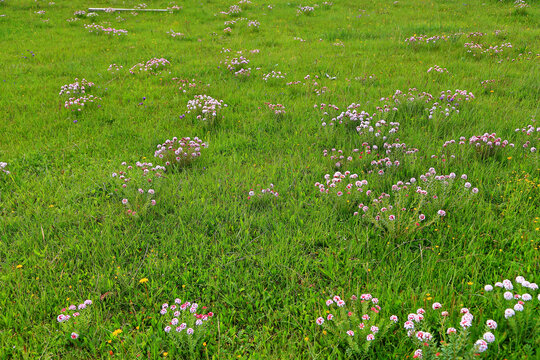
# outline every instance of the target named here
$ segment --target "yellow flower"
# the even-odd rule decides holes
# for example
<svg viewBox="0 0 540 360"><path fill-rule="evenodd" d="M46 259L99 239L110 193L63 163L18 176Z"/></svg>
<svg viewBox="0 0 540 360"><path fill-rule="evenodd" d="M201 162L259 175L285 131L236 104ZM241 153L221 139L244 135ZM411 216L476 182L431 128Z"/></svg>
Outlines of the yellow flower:
<svg viewBox="0 0 540 360"><path fill-rule="evenodd" d="M308 339L310 338L306 337L304 339L306 342L310 340Z"/></svg>
<svg viewBox="0 0 540 360"><path fill-rule="evenodd" d="M138 327L137 325L136 330L139 330L139 326Z"/></svg>
<svg viewBox="0 0 540 360"><path fill-rule="evenodd" d="M118 336L121 332L122 334L122 330L120 329L115 330L112 334L114 337Z"/></svg>
<svg viewBox="0 0 540 360"><path fill-rule="evenodd" d="M506 158L509 160L510 160L513 158L511 157Z"/></svg>
<svg viewBox="0 0 540 360"><path fill-rule="evenodd" d="M432 297L427 297L428 302L429 301L432 300Z"/></svg>
<svg viewBox="0 0 540 360"><path fill-rule="evenodd" d="M326 335L327 334L326 330L323 330L323 335Z"/></svg>
<svg viewBox="0 0 540 360"><path fill-rule="evenodd" d="M113 340L110 340L106 341L110 344L112 341Z"/></svg>
<svg viewBox="0 0 540 360"><path fill-rule="evenodd" d="M469 281L467 284L470 286L473 285L473 282Z"/></svg>
<svg viewBox="0 0 540 360"><path fill-rule="evenodd" d="M148 282L148 278L143 278L139 280L139 283L142 283L140 284Z"/></svg>
<svg viewBox="0 0 540 360"><path fill-rule="evenodd" d="M164 352L163 355L165 357L169 354L166 352Z"/></svg>
<svg viewBox="0 0 540 360"><path fill-rule="evenodd" d="M206 345L206 342L203 342L203 346L206 347L207 343Z"/></svg>
<svg viewBox="0 0 540 360"><path fill-rule="evenodd" d="M15 267L18 269L19 269L23 267L23 266L24 265L20 264Z"/></svg>

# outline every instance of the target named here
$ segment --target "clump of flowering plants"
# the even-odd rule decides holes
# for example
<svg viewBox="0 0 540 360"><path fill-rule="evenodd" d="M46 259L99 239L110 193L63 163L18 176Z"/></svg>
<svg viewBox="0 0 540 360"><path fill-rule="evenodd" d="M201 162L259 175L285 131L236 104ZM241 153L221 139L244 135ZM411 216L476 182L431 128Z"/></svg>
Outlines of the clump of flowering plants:
<svg viewBox="0 0 540 360"><path fill-rule="evenodd" d="M422 308L417 309L415 313L410 313L403 325L406 334L417 348L411 358L431 360L440 359L448 360L459 359L473 359L488 349L489 344L495 342L496 338L492 331L497 328L497 323L493 320L487 320L482 330L478 329L482 326L468 308L461 308L459 316L459 324L454 327L450 326L453 318L449 312L442 310L442 304L436 302L432 304L432 310L428 309L427 311ZM474 332L470 330L475 330L474 333L484 334L476 340L470 335Z"/></svg>
<svg viewBox="0 0 540 360"><path fill-rule="evenodd" d="M369 350L373 343L383 338L390 328L398 322L397 316L393 315L388 318L381 314L381 307L379 304L379 299L375 298L370 294L362 294L359 301L357 296L353 295L349 301L342 300L339 296L335 296L331 299L326 300L327 310L319 317L315 320L316 324L322 328L324 334L328 336L331 341L344 349L349 356L366 354Z"/></svg>
<svg viewBox="0 0 540 360"><path fill-rule="evenodd" d="M227 57L223 62L223 63L229 71L236 74L239 71L243 69L250 69L249 66L250 60L244 56L240 55L240 56L232 58Z"/></svg>
<svg viewBox="0 0 540 360"><path fill-rule="evenodd" d="M348 153L342 150L333 148L330 150L323 150L323 155L332 167L338 169L344 166L348 169L353 169L357 171L361 170L370 174L374 172L383 175L388 171L394 170L402 165L408 155L412 155L418 152L418 149L410 147L396 139L395 143L386 143L380 148L376 145L371 145L366 142L362 143L362 149L357 148Z"/></svg>
<svg viewBox="0 0 540 360"><path fill-rule="evenodd" d="M349 171L341 172L337 171L333 175L327 174L324 177L324 183L316 182L314 185L323 196L327 199L341 205L350 210L356 206L360 200L371 194L371 191L366 189L368 185L367 180L359 180L358 175Z"/></svg>
<svg viewBox="0 0 540 360"><path fill-rule="evenodd" d="M178 298L170 305L166 303L162 304L160 313L166 324L163 330L175 345L171 350L184 358L199 358L197 351L203 347L203 342L208 333L208 328L211 320L214 316L214 312L208 312L205 306L199 307L198 303L192 303L188 301L183 302Z"/></svg>
<svg viewBox="0 0 540 360"><path fill-rule="evenodd" d="M79 112L89 104L101 101L101 98L88 93L95 84L83 78L84 79L80 80L76 77L74 83L68 84L63 85L60 90L59 96L67 95L71 96L64 103L64 108ZM73 95L77 96L79 97L73 97Z"/></svg>
<svg viewBox="0 0 540 360"><path fill-rule="evenodd" d="M126 215L133 216L144 215L149 209L157 204L155 197L157 183L159 183L158 179L162 178L165 167L144 162L138 162L133 166L123 162L123 170L111 174L119 186L114 190L116 195L121 198L122 203L126 209Z"/></svg>
<svg viewBox="0 0 540 360"><path fill-rule="evenodd" d="M472 187L471 183L467 181L467 175L463 174L459 178L454 172L447 175L436 175L436 171L432 168L420 177L418 182L414 177L405 182L399 181L392 186L392 195L382 192L378 197L370 193L371 201L359 204L355 215L360 215L363 220L371 223L389 236L396 238L405 234L421 230L435 222L443 219L447 214L446 210L462 207L480 190Z"/></svg>
<svg viewBox="0 0 540 360"><path fill-rule="evenodd" d="M8 175L10 174L10 171L8 170L6 170L6 168L8 165L8 163L4 162L0 162L0 172L2 172Z"/></svg>
<svg viewBox="0 0 540 360"><path fill-rule="evenodd" d="M124 29L117 29L109 27L105 27L101 25L95 24L85 24L84 27L90 32L101 34L104 34L116 36L127 35L128 31Z"/></svg>
<svg viewBox="0 0 540 360"><path fill-rule="evenodd" d="M274 114L277 118L281 117L286 114L285 106L282 104L274 104L267 102L265 102L265 104Z"/></svg>
<svg viewBox="0 0 540 360"><path fill-rule="evenodd" d="M512 332L511 336L518 336L529 331L533 332L538 329L539 321L538 306L535 305L536 300L540 301L540 294L538 294L539 287L536 283L526 280L524 276L517 276L514 283L508 279L497 282L492 285L490 284L484 286L484 290L485 306L498 310L498 316L508 327L508 331ZM501 319L504 315L504 320Z"/></svg>
<svg viewBox="0 0 540 360"><path fill-rule="evenodd" d="M67 307L62 309L56 319L59 324L63 334L73 340L77 340L82 332L88 328L91 321L90 311L88 307L93 304L91 300L85 300L84 302L78 305L71 304Z"/></svg>
<svg viewBox="0 0 540 360"><path fill-rule="evenodd" d="M129 69L130 74L144 73L148 73L156 75L162 70L170 65L170 63L167 59L163 58L152 58L144 63L140 63L136 64Z"/></svg>
<svg viewBox="0 0 540 360"><path fill-rule="evenodd" d="M248 193L247 199L249 200L260 199L267 199L278 198L279 196L278 192L274 190L274 186L272 183L266 188L262 187L261 185L257 185L256 187L251 189Z"/></svg>
<svg viewBox="0 0 540 360"><path fill-rule="evenodd" d="M460 136L459 141L453 139L445 141L443 147L446 151L453 150L457 145L460 149L463 157L466 149L472 149L480 158L484 159L497 156L504 148L514 148L514 144L509 141L509 140L498 137L496 133L484 133L484 134L472 136L468 139Z"/></svg>
<svg viewBox="0 0 540 360"><path fill-rule="evenodd" d="M430 108L428 108L429 114L428 119L438 118L447 119L453 114L459 114L460 111L459 108L461 104L467 102L471 101L475 98L472 92L465 90L455 89L457 90L451 91L452 90L441 91L438 99L432 103Z"/></svg>
<svg viewBox="0 0 540 360"><path fill-rule="evenodd" d="M157 149L154 153L155 157L163 160L166 168L170 168L177 169L186 167L192 164L195 160L201 156L201 150L207 148L209 145L197 137L194 138L186 137L181 138L173 137L172 140L167 139L163 144L158 144Z"/></svg>
<svg viewBox="0 0 540 360"><path fill-rule="evenodd" d="M62 94L71 95L76 95L85 94L87 90L96 85L92 82L88 81L85 79L80 80L80 82L78 78L75 78L75 82L70 84L63 85L60 90L59 95L64 95Z"/></svg>
<svg viewBox="0 0 540 360"><path fill-rule="evenodd" d="M223 100L219 100L215 99L210 96L206 95L195 95L193 99L188 101L187 106L186 104L187 109L186 114L194 113L198 120L201 120L212 124L216 121L221 117L221 110L228 106Z"/></svg>

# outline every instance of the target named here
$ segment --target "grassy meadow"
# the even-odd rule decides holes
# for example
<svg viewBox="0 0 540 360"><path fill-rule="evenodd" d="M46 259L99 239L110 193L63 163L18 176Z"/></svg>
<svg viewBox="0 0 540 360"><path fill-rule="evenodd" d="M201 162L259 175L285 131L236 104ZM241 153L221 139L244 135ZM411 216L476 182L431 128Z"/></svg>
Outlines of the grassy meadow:
<svg viewBox="0 0 540 360"><path fill-rule="evenodd" d="M139 1L0 0L0 359L540 359L539 287L519 285L540 282L540 7L530 0L528 8L510 0L147 1L148 8L170 9L169 12L99 12L88 16L88 7L145 8ZM208 147L172 155L172 165L153 154L168 139L198 136ZM165 330L175 306L197 303L202 326L186 310L180 314L195 332ZM410 313L426 309L425 321L414 320L416 330L430 331L434 339L408 336L404 325ZM216 115L188 111L188 103L203 94L215 99ZM496 320L495 340L484 349L477 342L485 332L486 320ZM86 86L86 94L60 94L62 86L84 79L94 84ZM359 329L360 316L368 311L378 329ZM451 354L443 345L460 335L462 353ZM474 315L472 326L460 326L464 306ZM95 96L95 102L69 105L69 97ZM517 300L504 300L504 292L522 296L524 311L515 308ZM174 156L186 158L185 166L174 166ZM86 309L66 309L90 299ZM339 167L331 156L344 154ZM456 327L458 334L446 334L449 325ZM514 316L505 316L505 308L516 309Z"/></svg>

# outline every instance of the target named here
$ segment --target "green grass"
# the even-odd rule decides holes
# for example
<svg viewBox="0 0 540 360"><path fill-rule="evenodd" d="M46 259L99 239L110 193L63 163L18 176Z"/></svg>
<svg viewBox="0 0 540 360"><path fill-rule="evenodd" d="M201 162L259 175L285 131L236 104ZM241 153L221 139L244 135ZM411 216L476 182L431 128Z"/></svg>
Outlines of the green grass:
<svg viewBox="0 0 540 360"><path fill-rule="evenodd" d="M540 186L538 155L520 149L525 137L513 131L537 122L540 94L538 52L540 48L540 10L534 0L525 12L516 12L511 1L334 1L332 8L317 7L312 16L297 15L297 6L313 4L279 1L253 4L239 16L261 22L259 31L249 31L246 21L235 24L230 35L223 34L229 2L187 0L175 14L114 13L70 23L65 20L86 6L136 6L137 1L55 1L5 0L0 5L0 36L2 43L0 74L0 161L7 162L10 175L0 173L0 358L138 358L181 357L163 327L159 306L177 297L206 305L216 314L205 338L207 345L190 354L193 358L250 359L345 358L344 337L326 338L314 321L326 308L323 301L336 293L345 299L368 291L379 298L385 315L397 314L401 322L370 349L365 358L406 358L416 349L406 338L402 320L418 307L440 301L447 310L469 306L481 325L490 317L498 321L497 340L484 355L491 359L532 359L540 356L539 323L519 313L516 327L503 318L504 305L492 303L482 286L519 275L540 283L538 242ZM320 194L313 184L334 171L322 156L323 149L360 147L361 138L343 126L333 129L321 127L321 113L312 105L331 102L344 111L352 101L373 113L381 98L411 87L437 95L443 90L466 89L477 97L445 122L429 120L422 106L393 114L400 123L399 140L420 150L412 161L386 177L364 174L373 192L389 191L392 183L421 175L433 166L439 173L465 173L480 191L477 198L421 231L394 238L342 210L341 204ZM199 136L210 146L190 168L167 174L156 193L157 206L139 218L127 217L110 174L121 169L120 162L152 161L155 145L173 137ZM485 160L468 151L445 164L430 155L440 155L445 140L493 132L517 145ZM96 83L92 94L102 97L101 106L85 109L79 115L65 109L58 89L78 77ZM69 341L55 319L61 308L91 298L92 318L78 341ZM210 127L185 114L187 101L202 92L228 104L220 121ZM240 50L251 61L252 77L239 81L221 63ZM481 38L456 37L436 44L407 45L404 40L416 34L436 35L475 32L487 33ZM171 66L159 75L129 74L129 67L154 57L165 57ZM462 45L469 41L488 45L513 44L501 54L472 57ZM272 201L248 201L249 189L273 183L280 196ZM93 21L129 31L125 37L89 33L82 25ZM289 86L285 83L303 79L308 73L329 90L318 97L310 86ZM196 80L209 85L182 94L172 77ZM264 102L284 104L288 114L276 119ZM287 73L286 79L264 82L261 76L273 70ZM534 296L528 315L538 320L538 300ZM448 69L448 74L426 73L435 64ZM112 62L124 67L115 75L106 70ZM148 7L167 8L168 1L155 0ZM181 40L165 34L171 29L186 34ZM486 90L479 82L495 78L496 83ZM530 60L511 60L530 50ZM354 78L374 74L374 80L359 81ZM479 325L473 335L482 336Z"/></svg>

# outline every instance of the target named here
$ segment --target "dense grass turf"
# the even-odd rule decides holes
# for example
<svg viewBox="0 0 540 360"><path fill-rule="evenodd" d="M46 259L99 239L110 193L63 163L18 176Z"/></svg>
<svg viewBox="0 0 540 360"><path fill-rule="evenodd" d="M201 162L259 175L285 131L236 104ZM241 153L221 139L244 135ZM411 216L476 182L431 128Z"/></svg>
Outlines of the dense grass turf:
<svg viewBox="0 0 540 360"><path fill-rule="evenodd" d="M402 327L405 316L417 308L439 300L448 311L468 306L478 322L471 341L482 335L482 325L488 317L500 322L496 341L483 356L494 359L531 359L539 356L538 299L527 305L527 313L505 321L503 305L484 294L483 285L521 274L530 281L539 281L539 155L521 147L527 139L538 146L538 133L528 137L513 130L537 123L540 93L540 11L536 2L521 12L510 1L334 1L333 6L317 6L311 15L297 14L298 6L314 4L279 1L253 3L235 17L223 14L233 2L188 0L174 13L101 13L96 17L67 22L74 12L92 6L133 7L135 1L55 1L6 0L0 3L0 109L0 156L10 174L0 173L0 358L156 358L163 357L285 359L346 357L346 335L325 335L314 320L326 311L325 300L336 293L348 301L350 295L370 292L379 298L385 318L396 313L401 321L369 349L366 358L411 358L415 347ZM362 138L347 126L320 126L324 114L313 105L334 104L343 112L353 101L372 114L382 98L413 87L437 96L444 90L464 89L476 96L448 119L429 119L423 103L389 112L387 120L400 121L399 140L420 150L384 177L355 169L373 192L391 192L391 184L421 175L433 166L438 174L465 173L480 193L462 206L447 194L446 216L417 232L407 229L397 237L352 214L355 209L342 198L321 194L315 184L336 171L322 155L323 150L361 148ZM197 136L210 145L191 166L156 180L156 206L129 217L112 174L122 169L121 162L160 161L153 156L157 145L172 137ZM171 304L175 297L208 306L215 315L194 351L178 350L159 313L163 301ZM479 157L472 148L454 147L441 162L444 141L494 132L517 145L491 156ZM64 109L65 96L58 96L61 86L79 77L96 83L91 93L103 99L80 112ZM91 315L75 342L55 319L63 307L91 298ZM198 94L206 94L227 104L215 124L207 124L186 113L186 103ZM242 80L226 69L225 60L240 52L250 60L251 76ZM167 59L171 64L158 74L129 74L129 67L155 57ZM513 44L501 53L472 55L463 44L475 41L487 45ZM275 199L247 199L250 189L271 184L280 196ZM91 22L129 31L121 36L91 33L82 26ZM404 39L420 34L450 36L446 42L408 44ZM197 85L183 94L175 78L194 80ZM264 103L283 104L287 114L276 117ZM285 79L261 79L273 70L286 73ZM150 9L171 6L166 0L148 2ZM260 21L258 31L238 17ZM447 69L448 73L426 72L435 64ZM124 66L119 72L107 71L112 63ZM224 21L238 20L226 34ZM171 29L186 36L173 37L166 33ZM466 37L471 32L486 33L481 37ZM327 88L320 96L313 90ZM285 85L296 80L306 84Z"/></svg>

